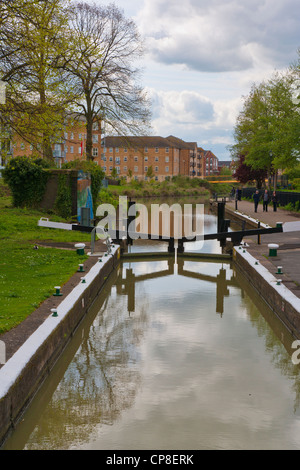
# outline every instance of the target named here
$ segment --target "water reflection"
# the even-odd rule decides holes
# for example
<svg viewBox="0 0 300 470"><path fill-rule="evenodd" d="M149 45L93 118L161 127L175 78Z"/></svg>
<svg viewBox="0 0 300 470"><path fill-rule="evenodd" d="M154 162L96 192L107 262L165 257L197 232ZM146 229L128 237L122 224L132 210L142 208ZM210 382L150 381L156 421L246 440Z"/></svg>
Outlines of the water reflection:
<svg viewBox="0 0 300 470"><path fill-rule="evenodd" d="M182 256L175 261L175 257L171 257L167 259L168 268L157 271L135 275L132 267L126 268L125 273L125 277L123 278L123 272L121 269L117 282L118 289L117 290L118 294L123 294L127 295L127 306L129 314L135 311L135 287L136 283L167 276L172 275L176 272L178 275L186 277L200 280L216 284L216 312L222 315L224 311L224 297L229 295L229 286L238 286L237 281L236 283L234 272L229 280L226 279L226 274L227 270L222 266L216 276L207 275L201 272L185 269L184 265L194 262L199 264L199 259L197 258L186 260ZM148 263L152 261L148 259ZM146 263L143 259L142 262Z"/></svg>
<svg viewBox="0 0 300 470"><path fill-rule="evenodd" d="M256 305L250 298L247 286L229 264L202 262L192 260L167 258L149 262L124 262L113 275L63 357L6 447L14 449L209 449L298 448L299 402L299 374L281 340L284 334L286 344L292 344L288 334L270 313L271 324L267 322L269 314L265 308L263 317L258 309L262 304L255 298Z"/></svg>

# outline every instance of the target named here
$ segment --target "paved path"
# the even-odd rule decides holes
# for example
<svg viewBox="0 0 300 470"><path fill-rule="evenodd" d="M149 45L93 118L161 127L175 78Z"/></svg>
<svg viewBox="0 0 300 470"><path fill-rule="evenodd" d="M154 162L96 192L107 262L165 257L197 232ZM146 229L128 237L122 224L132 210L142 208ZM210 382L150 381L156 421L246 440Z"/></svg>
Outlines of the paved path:
<svg viewBox="0 0 300 470"><path fill-rule="evenodd" d="M257 213L255 213L254 208L254 203L247 201L238 201L237 208L239 212L243 212L248 215L258 220L271 226L276 226L276 222L284 222L300 221L300 214L294 213L278 208L276 212L273 211L273 207L271 205L268 209L268 212L263 212L263 208L261 204L259 204ZM234 210L235 210L235 201L231 202L227 202L225 206Z"/></svg>
<svg viewBox="0 0 300 470"><path fill-rule="evenodd" d="M300 298L300 230L298 231L284 232L261 236L261 244L257 244L257 236L255 237L244 239L249 245L248 251L262 263L268 270L285 284L296 296ZM257 214L254 211L254 204L248 201L238 201L238 211L257 219L261 222L275 227L277 222L283 222L283 224L290 222L300 222L300 214L291 213L279 208L274 213L272 205L269 207L268 212L263 212L262 205L259 205ZM279 245L277 252L277 257L269 257L268 243L275 243ZM230 202L225 204L227 209L234 212L235 208L235 202ZM276 275L278 266L282 267L283 274Z"/></svg>

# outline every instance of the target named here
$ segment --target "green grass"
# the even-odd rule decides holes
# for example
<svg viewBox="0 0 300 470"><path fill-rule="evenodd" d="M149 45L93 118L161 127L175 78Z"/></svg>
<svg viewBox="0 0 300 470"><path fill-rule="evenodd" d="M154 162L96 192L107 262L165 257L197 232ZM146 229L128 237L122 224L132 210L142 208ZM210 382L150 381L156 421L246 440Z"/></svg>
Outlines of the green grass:
<svg viewBox="0 0 300 470"><path fill-rule="evenodd" d="M90 241L90 235L85 233L38 227L37 222L41 217L49 217L45 213L36 210L13 208L10 197L5 194L0 199L0 334L6 332L20 323L31 313L47 298L55 292L54 287L58 285L62 286L78 270L78 264L83 262L88 256L78 256L76 250L65 250L54 248L39 247L37 250L33 247L43 241L60 242L68 242L72 243ZM50 216L49 220L66 222L58 217Z"/></svg>
<svg viewBox="0 0 300 470"><path fill-rule="evenodd" d="M120 195L126 195L129 197L141 198L148 197L181 197L188 196L193 197L202 196L209 196L210 192L210 185L208 182L197 179L192 180L187 178L181 177L174 181L155 182L154 180L150 181L133 181L129 183L123 183L118 186L110 185L107 190L102 190L100 193L100 203L105 202L110 202L117 199Z"/></svg>
<svg viewBox="0 0 300 470"><path fill-rule="evenodd" d="M4 333L17 325L21 322L31 313L46 299L55 293L55 286L61 286L77 271L79 262L82 262L85 257L80 257L72 251L41 247L35 251L32 246L22 242L16 245L10 241L2 241L1 246L0 273L0 333Z"/></svg>

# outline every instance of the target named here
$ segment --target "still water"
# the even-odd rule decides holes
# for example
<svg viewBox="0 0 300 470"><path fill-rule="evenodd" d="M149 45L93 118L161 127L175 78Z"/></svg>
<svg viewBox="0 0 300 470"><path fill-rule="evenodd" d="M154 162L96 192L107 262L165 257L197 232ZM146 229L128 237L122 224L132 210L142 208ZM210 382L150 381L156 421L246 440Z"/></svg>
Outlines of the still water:
<svg viewBox="0 0 300 470"><path fill-rule="evenodd" d="M135 449L191 449L300 449L299 368L291 362L291 345L294 340L230 264L178 258L152 260L124 261L110 277L104 289L20 424L6 444L4 449ZM219 243L212 241L198 247L194 244L195 251L220 252ZM133 245L132 250L167 249L161 244L149 246L149 241ZM207 230L215 231L215 217L206 215Z"/></svg>

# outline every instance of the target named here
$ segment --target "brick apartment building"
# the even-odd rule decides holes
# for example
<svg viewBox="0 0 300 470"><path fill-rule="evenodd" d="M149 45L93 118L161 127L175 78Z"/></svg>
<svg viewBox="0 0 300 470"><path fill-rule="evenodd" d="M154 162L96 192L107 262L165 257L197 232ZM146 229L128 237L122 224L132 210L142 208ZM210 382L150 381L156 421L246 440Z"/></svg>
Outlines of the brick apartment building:
<svg viewBox="0 0 300 470"><path fill-rule="evenodd" d="M99 165L101 165L108 175L115 167L118 175L129 178L133 178L138 180L153 177L156 181L161 181L180 174L190 176L190 163L191 155L196 151L197 143L187 143L173 136L170 136L166 138L158 136L128 137L114 137L108 136L103 139L101 157L95 158Z"/></svg>
<svg viewBox="0 0 300 470"><path fill-rule="evenodd" d="M100 120L93 124L93 156L96 163L103 168L108 177L113 170L121 177L132 178L137 180L153 178L157 181L162 181L177 175L184 175L192 177L203 177L218 173L218 159L211 151L207 151L197 146L197 142L186 142L174 136L163 137L157 136L104 136ZM62 136L53 145L53 155L57 166L61 167L62 163L77 159L85 159L86 132L84 118L69 124ZM37 154L38 149L16 135L11 138L9 155L14 156Z"/></svg>

